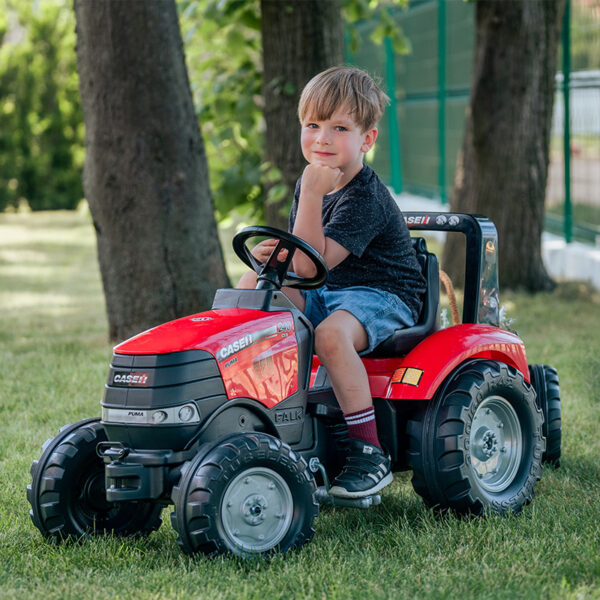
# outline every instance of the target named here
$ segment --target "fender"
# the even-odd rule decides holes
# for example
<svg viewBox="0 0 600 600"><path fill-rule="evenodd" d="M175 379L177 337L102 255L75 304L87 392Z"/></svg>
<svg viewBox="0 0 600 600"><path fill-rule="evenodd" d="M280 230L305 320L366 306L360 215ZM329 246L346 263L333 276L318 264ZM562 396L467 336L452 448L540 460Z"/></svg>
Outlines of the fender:
<svg viewBox="0 0 600 600"><path fill-rule="evenodd" d="M497 361L507 364L521 371L526 382L530 383L530 378L524 344L517 335L492 326L476 324L461 324L438 331L421 342L403 358L389 380L385 397L389 399L406 400L431 400L444 380L460 365L466 361L479 358Z"/></svg>

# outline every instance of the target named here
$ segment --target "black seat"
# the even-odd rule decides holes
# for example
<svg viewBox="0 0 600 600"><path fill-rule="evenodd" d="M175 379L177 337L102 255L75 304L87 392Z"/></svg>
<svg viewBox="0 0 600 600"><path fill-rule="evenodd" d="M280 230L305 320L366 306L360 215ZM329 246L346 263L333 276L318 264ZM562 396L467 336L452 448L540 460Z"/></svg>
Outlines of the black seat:
<svg viewBox="0 0 600 600"><path fill-rule="evenodd" d="M426 282L426 289L423 299L423 304L419 320L415 326L397 330L389 337L364 358L389 357L404 355L413 348L421 341L439 329L439 268L437 256L429 252L424 237L413 237L412 242Z"/></svg>

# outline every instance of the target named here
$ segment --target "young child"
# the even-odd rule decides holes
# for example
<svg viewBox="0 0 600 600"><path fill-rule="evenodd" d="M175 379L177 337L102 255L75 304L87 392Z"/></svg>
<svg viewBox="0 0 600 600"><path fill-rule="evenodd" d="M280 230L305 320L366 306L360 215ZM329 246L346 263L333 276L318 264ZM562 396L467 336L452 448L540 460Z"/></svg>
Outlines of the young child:
<svg viewBox="0 0 600 600"><path fill-rule="evenodd" d="M315 351L326 370L347 423L350 439L350 450L343 470L333 481L330 493L340 497L356 498L376 493L392 481L390 458L379 443L367 373L359 355L370 352L396 329L414 325L420 311L425 282L409 238L409 232L401 213L387 189L369 166L363 165L364 154L372 148L378 133L376 126L389 100L366 73L356 68L333 67L315 76L302 91L298 112L301 124L301 147L308 164L297 184L290 216L290 231L310 244L323 256L330 270L327 285L315 290L284 289L285 293L307 316L315 327ZM305 255L296 251L292 262L294 273L303 276L312 276L315 268ZM254 248L253 255L263 263L267 260L276 244L275 240L266 240ZM255 287L256 275L247 272L237 287Z"/></svg>

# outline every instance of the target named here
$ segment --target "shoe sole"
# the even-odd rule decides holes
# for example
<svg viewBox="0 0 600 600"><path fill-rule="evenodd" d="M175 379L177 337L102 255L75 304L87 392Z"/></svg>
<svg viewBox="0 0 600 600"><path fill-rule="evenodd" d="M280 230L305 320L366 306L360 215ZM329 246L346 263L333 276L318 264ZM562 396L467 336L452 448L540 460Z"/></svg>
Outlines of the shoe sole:
<svg viewBox="0 0 600 600"><path fill-rule="evenodd" d="M329 493L332 496L343 498L359 498L373 495L381 490L393 481L393 473L388 473L380 482L373 487L366 490L351 492L340 486L334 486L330 488Z"/></svg>

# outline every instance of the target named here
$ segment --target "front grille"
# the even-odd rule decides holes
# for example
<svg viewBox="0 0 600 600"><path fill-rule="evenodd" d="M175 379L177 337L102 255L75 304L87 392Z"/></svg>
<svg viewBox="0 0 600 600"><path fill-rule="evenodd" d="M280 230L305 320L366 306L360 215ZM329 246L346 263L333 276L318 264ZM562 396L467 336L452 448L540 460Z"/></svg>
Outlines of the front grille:
<svg viewBox="0 0 600 600"><path fill-rule="evenodd" d="M150 355L132 355L114 354L111 362L102 405L111 408L147 408L177 406L190 401L197 401L222 396L225 400L225 390L216 361L210 353L199 350L193 350L168 354Z"/></svg>

